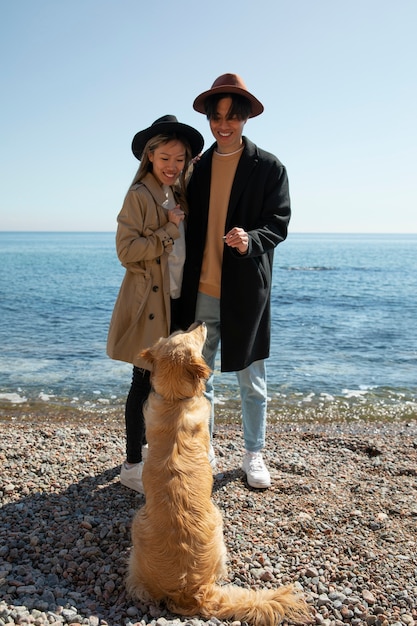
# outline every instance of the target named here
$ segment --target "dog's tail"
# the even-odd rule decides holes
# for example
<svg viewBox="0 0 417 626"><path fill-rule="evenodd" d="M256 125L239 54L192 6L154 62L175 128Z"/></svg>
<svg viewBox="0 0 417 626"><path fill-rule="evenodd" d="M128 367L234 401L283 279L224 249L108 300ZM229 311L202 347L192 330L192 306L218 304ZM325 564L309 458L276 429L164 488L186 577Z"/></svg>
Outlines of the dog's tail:
<svg viewBox="0 0 417 626"><path fill-rule="evenodd" d="M246 622L252 626L276 626L284 620L299 624L309 624L313 619L309 608L302 596L290 585L281 587L277 589L267 589L255 590L242 588L231 584L223 586L214 584L202 587L198 593L196 611L205 617L215 617L221 620L234 620L242 622ZM171 606L175 611L181 613L180 607Z"/></svg>

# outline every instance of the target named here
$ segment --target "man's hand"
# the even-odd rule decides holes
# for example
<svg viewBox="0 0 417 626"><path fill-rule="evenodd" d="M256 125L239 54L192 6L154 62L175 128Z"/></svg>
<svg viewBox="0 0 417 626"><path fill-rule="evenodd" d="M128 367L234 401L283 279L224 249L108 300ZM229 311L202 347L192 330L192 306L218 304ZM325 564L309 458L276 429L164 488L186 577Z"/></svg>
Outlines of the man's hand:
<svg viewBox="0 0 417 626"><path fill-rule="evenodd" d="M247 232L243 229L239 227L235 227L229 231L224 238L225 244L229 246L238 250L241 254L245 254L247 252L248 248L249 237Z"/></svg>

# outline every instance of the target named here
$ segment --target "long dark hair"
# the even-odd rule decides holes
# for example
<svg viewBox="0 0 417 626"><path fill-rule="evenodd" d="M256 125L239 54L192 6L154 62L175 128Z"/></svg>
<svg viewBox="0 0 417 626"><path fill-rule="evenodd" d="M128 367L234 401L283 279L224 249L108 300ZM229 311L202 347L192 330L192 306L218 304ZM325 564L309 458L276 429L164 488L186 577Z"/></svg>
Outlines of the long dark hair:
<svg viewBox="0 0 417 626"><path fill-rule="evenodd" d="M186 186L189 176L188 171L192 163L192 153L190 145L186 138L176 133L170 134L158 134L151 138L146 144L143 151L141 162L132 182L132 185L139 183L145 176L148 172L152 172L152 163L149 158L149 153L153 153L159 147L176 140L182 143L185 149L185 160L184 167L179 177L173 187L174 195L183 210L187 213L186 190Z"/></svg>

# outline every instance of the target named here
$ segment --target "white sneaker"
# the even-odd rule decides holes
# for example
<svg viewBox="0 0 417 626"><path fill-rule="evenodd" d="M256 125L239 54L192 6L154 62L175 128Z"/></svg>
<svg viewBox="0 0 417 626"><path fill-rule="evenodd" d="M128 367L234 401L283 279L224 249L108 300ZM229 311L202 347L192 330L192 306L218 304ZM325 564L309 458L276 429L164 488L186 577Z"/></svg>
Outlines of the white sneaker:
<svg viewBox="0 0 417 626"><path fill-rule="evenodd" d="M270 474L263 460L261 452L247 452L246 450L243 460L242 468L246 475L248 485L254 488L267 488L271 486Z"/></svg>
<svg viewBox="0 0 417 626"><path fill-rule="evenodd" d="M210 450L209 448L208 458L213 471L217 470L216 469L217 463L213 446L210 443Z"/></svg>
<svg viewBox="0 0 417 626"><path fill-rule="evenodd" d="M139 493L144 494L144 489L142 480L143 462L141 462L127 467L125 463L123 463L121 468L120 479L121 484Z"/></svg>

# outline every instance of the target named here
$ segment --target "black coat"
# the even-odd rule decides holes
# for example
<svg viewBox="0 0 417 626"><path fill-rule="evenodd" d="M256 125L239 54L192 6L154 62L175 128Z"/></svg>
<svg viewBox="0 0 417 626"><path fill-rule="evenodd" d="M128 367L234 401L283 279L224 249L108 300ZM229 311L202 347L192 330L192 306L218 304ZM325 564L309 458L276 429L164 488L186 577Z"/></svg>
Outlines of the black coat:
<svg viewBox="0 0 417 626"><path fill-rule="evenodd" d="M257 360L268 358L270 348L270 328L271 324L270 301L274 247L286 238L290 212L290 203L287 174L285 168L275 156L261 149L244 137L245 147L239 161L232 187L226 220L225 233L234 227L240 227L249 233L249 246L247 254L243 255L225 245L223 259L221 283L220 313L221 317L221 371L239 371ZM181 301L184 329L194 321L197 295L207 229L213 145L196 164L188 188L189 214L187 224L186 245L187 253L184 272Z"/></svg>

